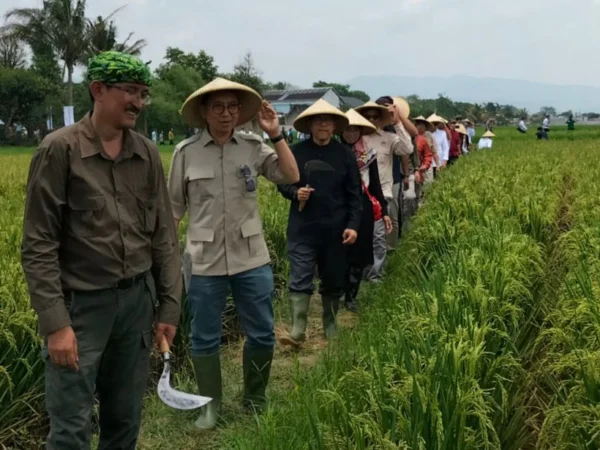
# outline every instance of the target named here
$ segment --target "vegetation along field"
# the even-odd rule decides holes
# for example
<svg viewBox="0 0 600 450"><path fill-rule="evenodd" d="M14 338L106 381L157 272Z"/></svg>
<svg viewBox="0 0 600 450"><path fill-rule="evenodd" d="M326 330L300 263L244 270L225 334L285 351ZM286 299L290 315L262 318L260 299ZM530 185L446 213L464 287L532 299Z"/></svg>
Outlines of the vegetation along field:
<svg viewBox="0 0 600 450"><path fill-rule="evenodd" d="M398 449L600 449L600 187L599 128L587 127L569 135L565 129L552 129L549 142L536 141L532 133L521 137L514 129L498 129L493 150L474 151L445 172L426 194L426 201L392 260L384 283L364 290L358 320L342 315L343 333L329 348L320 337L318 303L314 301L309 343L297 355L278 349L270 388L271 408L259 418L244 415L238 408L241 381L240 338L233 313L226 313L225 422L216 432L197 434L191 425L195 413L180 413L164 406L149 387L139 449ZM43 414L42 375L35 316L30 309L19 258L24 190L31 151L0 150L0 448L39 448L47 426ZM287 313L285 286L287 270L285 239L287 204L273 188L263 183L260 200L266 234L275 265L278 289L279 327L286 327ZM184 390L195 391L187 354L186 317L184 313L176 348L175 385ZM165 147L163 157L167 169L172 149ZM161 370L157 358L152 369Z"/></svg>

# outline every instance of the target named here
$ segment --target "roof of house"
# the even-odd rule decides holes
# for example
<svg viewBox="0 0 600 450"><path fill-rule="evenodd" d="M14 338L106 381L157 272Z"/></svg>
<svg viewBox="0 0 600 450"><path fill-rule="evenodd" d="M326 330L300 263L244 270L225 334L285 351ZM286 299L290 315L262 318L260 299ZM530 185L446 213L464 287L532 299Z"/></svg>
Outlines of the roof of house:
<svg viewBox="0 0 600 450"><path fill-rule="evenodd" d="M349 107L351 108L355 108L360 106L364 104L365 102L360 99L354 97L346 96L341 96L341 100Z"/></svg>
<svg viewBox="0 0 600 450"><path fill-rule="evenodd" d="M264 99L271 102L292 101L302 101L313 102L323 97L323 95L333 88L328 87L324 88L317 88L294 90L287 90L283 91L281 90L269 91L264 94Z"/></svg>

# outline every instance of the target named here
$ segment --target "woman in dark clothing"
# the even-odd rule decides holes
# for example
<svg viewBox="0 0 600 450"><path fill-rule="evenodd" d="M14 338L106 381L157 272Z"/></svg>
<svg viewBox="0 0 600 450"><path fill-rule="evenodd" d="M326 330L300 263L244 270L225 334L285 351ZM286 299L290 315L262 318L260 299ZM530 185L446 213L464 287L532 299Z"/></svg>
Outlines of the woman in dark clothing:
<svg viewBox="0 0 600 450"><path fill-rule="evenodd" d="M357 241L348 250L345 292L345 307L352 312L357 312L356 300L365 268L385 259L385 247L382 255L374 253L373 238L375 224L384 227L387 234L392 229L392 223L388 213L387 203L382 191L376 157L376 152L372 149L367 148L362 136L376 131L375 127L354 110L346 112L350 124L341 135L340 139L342 143L353 149L361 176L363 206Z"/></svg>

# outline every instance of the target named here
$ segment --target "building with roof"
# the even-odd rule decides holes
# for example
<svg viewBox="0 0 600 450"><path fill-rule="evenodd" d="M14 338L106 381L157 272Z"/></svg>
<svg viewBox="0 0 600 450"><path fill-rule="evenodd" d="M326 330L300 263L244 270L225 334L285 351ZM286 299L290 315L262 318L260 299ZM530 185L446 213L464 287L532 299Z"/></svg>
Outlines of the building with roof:
<svg viewBox="0 0 600 450"><path fill-rule="evenodd" d="M264 93L264 98L272 105L279 115L280 123L286 126L291 127L297 116L319 99L323 99L335 107L344 110L358 106L364 103L360 100L352 97L342 97L333 88L326 87L322 88L317 88L294 90L275 90Z"/></svg>

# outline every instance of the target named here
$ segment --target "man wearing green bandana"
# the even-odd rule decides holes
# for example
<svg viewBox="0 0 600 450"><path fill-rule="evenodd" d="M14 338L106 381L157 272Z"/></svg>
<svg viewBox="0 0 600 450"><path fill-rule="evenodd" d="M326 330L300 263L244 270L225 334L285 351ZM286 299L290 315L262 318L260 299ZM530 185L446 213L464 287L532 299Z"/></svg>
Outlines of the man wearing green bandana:
<svg viewBox="0 0 600 450"><path fill-rule="evenodd" d="M44 340L46 406L51 422L46 448L64 450L89 448L95 393L99 400L100 449L135 449L152 346L165 338L172 344L180 314L181 278L178 243L161 160L156 145L133 130L139 113L148 104L151 75L146 65L131 55L106 51L89 62L87 77L93 108L79 122L51 133L43 140L32 159L27 184L22 251L22 263L33 307L39 317L39 330Z"/></svg>

